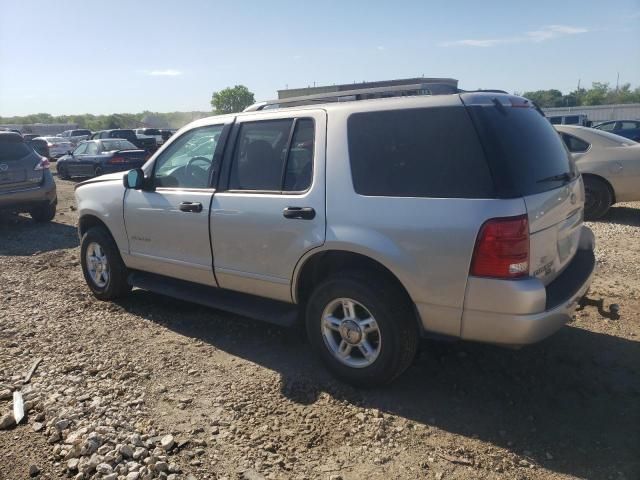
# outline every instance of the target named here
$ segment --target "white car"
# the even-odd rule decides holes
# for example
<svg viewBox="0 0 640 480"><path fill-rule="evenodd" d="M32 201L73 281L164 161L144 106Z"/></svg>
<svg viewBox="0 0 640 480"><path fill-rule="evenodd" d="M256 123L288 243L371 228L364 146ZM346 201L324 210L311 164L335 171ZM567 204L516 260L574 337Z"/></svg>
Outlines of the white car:
<svg viewBox="0 0 640 480"><path fill-rule="evenodd" d="M159 129L153 128L139 128L135 129L135 133L138 138L154 138L156 142L157 147L161 146L164 142L164 139Z"/></svg>
<svg viewBox="0 0 640 480"><path fill-rule="evenodd" d="M607 213L611 205L620 202L640 201L640 144L627 138L596 129L577 126L561 125L555 125L583 177L585 186L585 219L590 220L601 218Z"/></svg>
<svg viewBox="0 0 640 480"><path fill-rule="evenodd" d="M74 143L67 139L59 137L48 136L46 137L39 137L47 142L47 145L49 149L49 156L51 160L56 160L61 157L67 154L69 151L74 150L75 146Z"/></svg>

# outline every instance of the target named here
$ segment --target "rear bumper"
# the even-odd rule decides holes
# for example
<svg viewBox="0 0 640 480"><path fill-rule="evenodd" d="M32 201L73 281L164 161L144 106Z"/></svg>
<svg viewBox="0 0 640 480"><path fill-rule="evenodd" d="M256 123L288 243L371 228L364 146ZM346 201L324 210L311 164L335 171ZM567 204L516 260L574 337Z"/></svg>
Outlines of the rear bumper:
<svg viewBox="0 0 640 480"><path fill-rule="evenodd" d="M579 301L588 291L595 268L594 243L593 233L587 227L583 227L579 249L568 267L551 283L545 287L541 281L535 278L511 281L470 277L467 289L461 327L461 339L508 345L523 345L537 342L554 333L570 320Z"/></svg>
<svg viewBox="0 0 640 480"><path fill-rule="evenodd" d="M28 189L20 190L9 192L0 192L0 210L20 212L29 210L35 207L41 206L44 204L50 204L56 201L56 186L52 174L47 170L44 175L43 182L38 185Z"/></svg>

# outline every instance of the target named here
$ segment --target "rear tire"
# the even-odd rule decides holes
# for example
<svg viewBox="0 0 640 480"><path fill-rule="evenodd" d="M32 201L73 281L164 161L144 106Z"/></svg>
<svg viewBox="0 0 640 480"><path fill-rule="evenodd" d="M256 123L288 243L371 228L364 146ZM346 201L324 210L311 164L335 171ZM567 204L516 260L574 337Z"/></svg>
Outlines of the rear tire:
<svg viewBox="0 0 640 480"><path fill-rule="evenodd" d="M55 217L57 204L57 200L54 200L54 202L35 209L30 211L30 215L35 222L41 223L48 222L52 221Z"/></svg>
<svg viewBox="0 0 640 480"><path fill-rule="evenodd" d="M370 272L345 272L329 278L315 288L307 305L306 316L307 333L312 347L328 369L336 376L346 382L361 387L372 387L390 383L407 369L415 357L418 341L418 331L414 313L408 296L391 282Z"/></svg>
<svg viewBox="0 0 640 480"><path fill-rule="evenodd" d="M609 186L603 181L597 178L591 177L584 178L585 194L585 220L596 220L602 218L608 211L613 202L613 197Z"/></svg>
<svg viewBox="0 0 640 480"><path fill-rule="evenodd" d="M94 175L95 177L99 176L103 174L103 172L102 168L97 166L94 170Z"/></svg>
<svg viewBox="0 0 640 480"><path fill-rule="evenodd" d="M128 271L122 260L117 246L107 230L103 227L91 227L83 236L81 240L81 264L85 280L95 297L101 300L110 300L122 297L129 293L132 287L127 282Z"/></svg>

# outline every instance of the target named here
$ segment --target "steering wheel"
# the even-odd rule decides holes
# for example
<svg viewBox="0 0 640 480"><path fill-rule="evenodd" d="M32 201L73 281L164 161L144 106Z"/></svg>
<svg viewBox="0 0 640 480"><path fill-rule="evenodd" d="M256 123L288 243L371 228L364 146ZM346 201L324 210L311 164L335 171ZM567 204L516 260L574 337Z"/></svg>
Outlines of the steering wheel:
<svg viewBox="0 0 640 480"><path fill-rule="evenodd" d="M198 184L195 186L206 186L208 179L208 173L212 163L211 159L202 156L198 156L190 159L186 165L184 175L186 180ZM207 174L207 177L203 180L203 173ZM198 162L203 165L198 165Z"/></svg>

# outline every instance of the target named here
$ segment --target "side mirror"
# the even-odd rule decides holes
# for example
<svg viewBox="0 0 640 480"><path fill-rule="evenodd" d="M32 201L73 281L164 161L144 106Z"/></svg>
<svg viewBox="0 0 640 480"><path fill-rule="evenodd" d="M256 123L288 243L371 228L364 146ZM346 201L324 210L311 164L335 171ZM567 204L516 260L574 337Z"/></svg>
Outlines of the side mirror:
<svg viewBox="0 0 640 480"><path fill-rule="evenodd" d="M144 181L144 173L142 169L138 168L128 171L127 173L123 178L123 183L125 188L135 189L138 190L142 188Z"/></svg>
<svg viewBox="0 0 640 480"><path fill-rule="evenodd" d="M73 156L73 152L72 150L68 150L67 153L67 155Z"/></svg>

